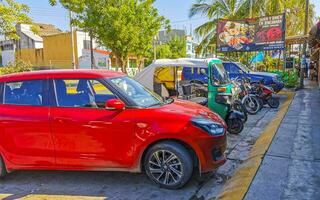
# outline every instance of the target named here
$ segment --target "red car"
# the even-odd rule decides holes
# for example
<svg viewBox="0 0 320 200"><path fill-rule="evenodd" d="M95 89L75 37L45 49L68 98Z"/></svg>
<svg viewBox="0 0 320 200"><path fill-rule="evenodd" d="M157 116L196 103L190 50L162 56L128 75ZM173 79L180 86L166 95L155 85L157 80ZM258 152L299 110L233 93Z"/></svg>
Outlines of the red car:
<svg viewBox="0 0 320 200"><path fill-rule="evenodd" d="M206 108L190 102L170 99L166 100L149 91L137 82L120 73L101 70L51 70L7 75L0 77L0 176L4 176L8 172L15 170L103 170L139 172L145 171L149 178L162 187L172 189L180 188L187 183L193 172L199 171L201 173L210 171L222 165L225 161L224 152L226 148L226 125L220 117Z"/></svg>

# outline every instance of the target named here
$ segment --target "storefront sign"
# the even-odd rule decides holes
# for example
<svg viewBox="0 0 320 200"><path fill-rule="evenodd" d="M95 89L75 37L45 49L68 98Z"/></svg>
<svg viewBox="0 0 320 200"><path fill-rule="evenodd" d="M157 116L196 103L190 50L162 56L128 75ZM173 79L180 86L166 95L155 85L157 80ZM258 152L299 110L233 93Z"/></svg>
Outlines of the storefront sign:
<svg viewBox="0 0 320 200"><path fill-rule="evenodd" d="M256 51L277 50L281 50L285 48L285 16L283 13L282 15L270 16L263 17L250 19L240 20L219 20L217 27L217 43L219 52L247 51Z"/></svg>

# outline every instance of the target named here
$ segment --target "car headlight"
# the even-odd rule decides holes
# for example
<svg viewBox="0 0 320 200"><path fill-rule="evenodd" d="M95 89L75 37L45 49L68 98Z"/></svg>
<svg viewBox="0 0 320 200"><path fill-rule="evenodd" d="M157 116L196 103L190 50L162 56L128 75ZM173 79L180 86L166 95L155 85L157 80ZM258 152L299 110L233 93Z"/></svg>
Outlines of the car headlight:
<svg viewBox="0 0 320 200"><path fill-rule="evenodd" d="M200 128L209 134L213 136L219 136L224 134L225 133L225 129L222 124L212 121L212 120L200 117L196 117L198 118L192 118L191 120L192 124L199 128Z"/></svg>

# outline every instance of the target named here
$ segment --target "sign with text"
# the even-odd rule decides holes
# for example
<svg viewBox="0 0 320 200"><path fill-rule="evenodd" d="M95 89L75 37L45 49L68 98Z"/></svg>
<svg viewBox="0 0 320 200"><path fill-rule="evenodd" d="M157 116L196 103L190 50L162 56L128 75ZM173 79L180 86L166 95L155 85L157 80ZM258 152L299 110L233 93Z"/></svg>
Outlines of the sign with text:
<svg viewBox="0 0 320 200"><path fill-rule="evenodd" d="M217 30L217 44L219 52L249 51L251 51L281 50L285 48L285 16L283 13L282 15L270 16L241 20L225 20L223 19L218 21Z"/></svg>

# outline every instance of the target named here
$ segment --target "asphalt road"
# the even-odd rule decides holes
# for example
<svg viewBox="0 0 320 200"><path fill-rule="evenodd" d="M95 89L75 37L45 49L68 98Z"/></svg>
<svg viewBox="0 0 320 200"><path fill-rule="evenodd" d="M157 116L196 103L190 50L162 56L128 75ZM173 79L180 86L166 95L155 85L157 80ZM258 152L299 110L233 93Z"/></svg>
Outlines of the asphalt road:
<svg viewBox="0 0 320 200"><path fill-rule="evenodd" d="M228 143L227 154L228 160L226 164L218 169L215 173L207 174L201 177L193 177L191 181L182 189L173 191L159 188L147 179L146 175L120 172L85 172L63 171L17 171L10 174L4 179L0 181L0 199L2 194L8 194L7 200L22 198L27 199L35 195L50 195L87 196L95 198L101 197L101 199L137 199L141 200L146 199L204 199L213 198L218 194L226 180L230 178L236 169L245 158L256 140L265 127L277 113L277 109L272 109L265 107L256 115L250 116L243 132L239 135L228 135Z"/></svg>

